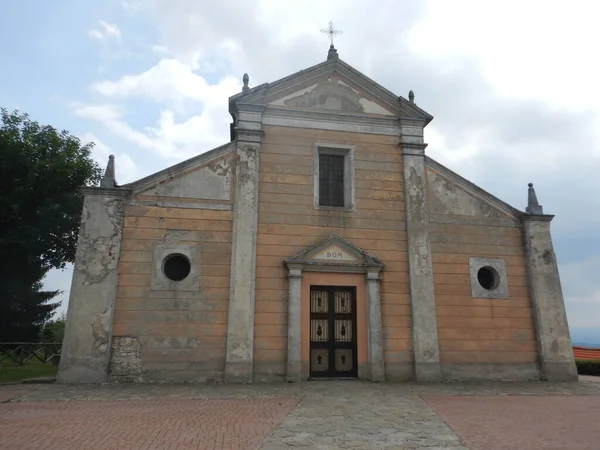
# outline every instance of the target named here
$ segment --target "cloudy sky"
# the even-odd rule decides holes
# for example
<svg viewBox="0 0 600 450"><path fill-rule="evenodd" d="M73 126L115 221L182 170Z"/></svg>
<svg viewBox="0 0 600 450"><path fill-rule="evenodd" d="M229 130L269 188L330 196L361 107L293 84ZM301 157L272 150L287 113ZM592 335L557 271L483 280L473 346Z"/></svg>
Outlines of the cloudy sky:
<svg viewBox="0 0 600 450"><path fill-rule="evenodd" d="M406 96L412 88L418 105L436 117L425 133L429 155L516 207L525 208L528 182L533 182L545 212L555 214L553 234L572 333L576 341L600 343L600 82L600 66L596 57L600 33L597 23L600 7L591 1L518 0L489 1L445 0L286 0L109 0L90 2L76 0L4 2L0 16L0 49L3 69L0 73L0 106L29 113L34 120L70 131L86 142L95 141L94 158L104 166L110 153L116 154L118 183L127 183L229 141L228 97L241 91L241 74L249 72L251 86L275 80L325 60L329 42L319 31L331 20L345 33L335 40L341 58L398 95ZM49 274L45 287L63 289L66 306L72 270Z"/></svg>

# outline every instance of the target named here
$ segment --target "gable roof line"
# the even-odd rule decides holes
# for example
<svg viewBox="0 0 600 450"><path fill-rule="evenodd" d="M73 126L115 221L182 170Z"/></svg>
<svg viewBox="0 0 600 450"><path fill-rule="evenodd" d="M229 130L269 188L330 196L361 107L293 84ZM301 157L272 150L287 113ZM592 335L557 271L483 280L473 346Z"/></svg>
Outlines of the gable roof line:
<svg viewBox="0 0 600 450"><path fill-rule="evenodd" d="M229 98L230 110L231 113L231 106L239 100L243 99L242 103L251 103L252 101L260 99L261 96L274 95L293 86L293 84L287 85L288 82L304 74L314 74L309 78L318 78L329 71L333 72L337 69L341 75L345 75L349 78L354 78L354 82L360 87L372 95L384 104L390 107L400 116L403 109L408 112L410 112L418 118L425 120L425 126L433 120L433 116L403 97L395 94L382 85L339 58L322 62L275 81L264 83L251 89L245 93L239 93Z"/></svg>
<svg viewBox="0 0 600 450"><path fill-rule="evenodd" d="M242 97L246 97L250 98L252 94L256 94L260 91L275 86L282 84L304 73L316 70L329 65L333 65L335 62L335 60L326 60L326 61L319 63L309 67L310 68L303 69L285 77L272 82L266 82L254 87L254 88L249 89L246 93L242 92L234 95L230 97L230 102L238 99Z"/></svg>
<svg viewBox="0 0 600 450"><path fill-rule="evenodd" d="M397 95L382 85L344 61L340 59L339 62L341 66L368 83L373 85L384 94L395 99L396 101L412 110L418 115L423 116L428 124L434 117L415 104L406 99L402 95ZM396 105L396 109L399 109Z"/></svg>
<svg viewBox="0 0 600 450"><path fill-rule="evenodd" d="M127 188L134 192L142 191L169 178L180 174L201 164L214 158L222 156L235 148L235 141L230 142L195 156L157 172L149 175L136 181L121 186L119 187Z"/></svg>
<svg viewBox="0 0 600 450"><path fill-rule="evenodd" d="M487 203L491 206L504 213L513 216L516 220L526 213L512 206L463 177L425 154L425 161L427 166L433 169L456 182L464 189Z"/></svg>

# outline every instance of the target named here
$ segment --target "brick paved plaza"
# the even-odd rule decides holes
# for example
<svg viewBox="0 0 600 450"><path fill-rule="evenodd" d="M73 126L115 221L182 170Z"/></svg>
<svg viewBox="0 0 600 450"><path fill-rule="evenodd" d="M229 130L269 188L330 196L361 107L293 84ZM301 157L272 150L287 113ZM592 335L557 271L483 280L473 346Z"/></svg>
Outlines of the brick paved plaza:
<svg viewBox="0 0 600 450"><path fill-rule="evenodd" d="M249 385L132 385L78 386L50 385L0 385L0 449L20 450L33 449L124 449L231 449L291 450L298 447L320 449L385 449L470 450L541 449L598 450L600 446L600 383L587 379L578 383L551 384L547 383L407 384L372 383L353 381L328 381L297 384Z"/></svg>

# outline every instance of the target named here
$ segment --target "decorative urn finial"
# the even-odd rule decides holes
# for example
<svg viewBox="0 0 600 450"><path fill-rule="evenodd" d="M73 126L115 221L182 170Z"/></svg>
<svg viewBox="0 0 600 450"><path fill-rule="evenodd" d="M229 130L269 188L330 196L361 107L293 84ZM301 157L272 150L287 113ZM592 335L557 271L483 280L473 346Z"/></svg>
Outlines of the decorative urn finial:
<svg viewBox="0 0 600 450"><path fill-rule="evenodd" d="M249 81L249 75L246 73L245 72L242 79L243 81L243 87L242 92L245 93L249 91L249 85L248 87Z"/></svg>

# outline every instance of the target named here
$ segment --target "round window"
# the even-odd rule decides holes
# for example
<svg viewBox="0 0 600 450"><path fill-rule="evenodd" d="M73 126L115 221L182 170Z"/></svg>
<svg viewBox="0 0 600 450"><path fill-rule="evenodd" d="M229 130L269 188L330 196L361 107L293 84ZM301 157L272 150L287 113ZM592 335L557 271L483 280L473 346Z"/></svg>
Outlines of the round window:
<svg viewBox="0 0 600 450"><path fill-rule="evenodd" d="M499 275L497 271L493 268L488 266L483 266L485 267L480 268L477 274L477 278L479 283L484 289L488 290L492 290L498 287L499 281Z"/></svg>
<svg viewBox="0 0 600 450"><path fill-rule="evenodd" d="M164 259L163 266L163 272L167 278L173 281L181 281L185 279L189 274L191 270L190 260L185 256L181 254L171 254Z"/></svg>

